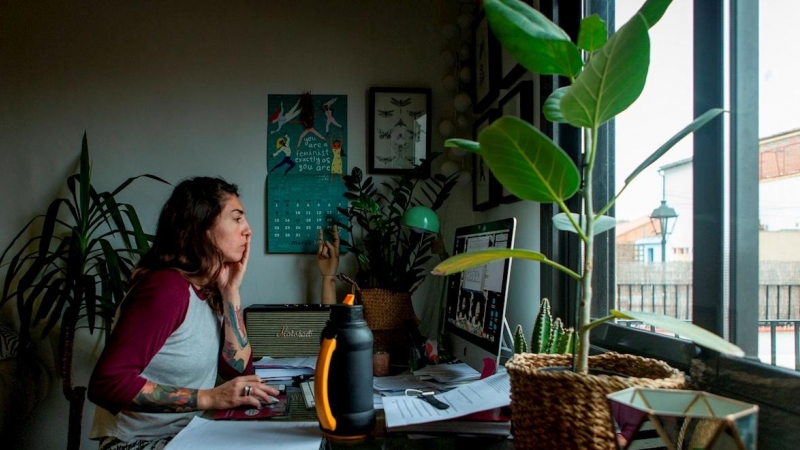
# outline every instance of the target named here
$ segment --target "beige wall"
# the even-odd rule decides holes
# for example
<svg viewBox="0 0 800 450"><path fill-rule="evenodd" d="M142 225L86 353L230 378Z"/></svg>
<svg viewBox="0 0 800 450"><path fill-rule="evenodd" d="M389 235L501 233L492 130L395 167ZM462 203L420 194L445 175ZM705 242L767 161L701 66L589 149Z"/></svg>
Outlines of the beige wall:
<svg viewBox="0 0 800 450"><path fill-rule="evenodd" d="M260 1L96 2L55 0L44 2L11 1L0 4L0 199L0 245L4 247L21 227L63 189L66 176L75 170L83 131L88 133L95 185L110 190L129 176L149 172L174 182L191 175L219 175L239 185L253 230L264 230L267 102L268 94L332 93L348 95L349 165L365 168L367 89L373 86L427 86L433 88L435 125L450 103L440 83L442 69L439 54L444 42L440 28L448 15L446 2L413 1ZM314 255L266 255L264 233L256 231L243 296L246 303L303 303L320 298ZM49 449L65 447L68 409L58 384L19 438L3 437L2 448ZM153 227L158 210L170 188L146 182L133 184L125 198L135 204L146 227ZM85 385L101 346L95 337L81 335L76 350L76 384ZM84 410L83 448L97 448L87 438L94 408L88 401ZM442 138L433 135L434 147L441 148Z"/></svg>
<svg viewBox="0 0 800 450"><path fill-rule="evenodd" d="M456 22L458 0L369 0L347 1L285 0L221 2L208 0L168 2L99 2L51 0L44 2L0 2L0 207L0 246L4 247L14 234L57 195L63 195L65 177L75 171L83 132L88 133L95 185L106 191L133 174L152 173L173 182L192 175L219 175L238 184L254 232L252 254L243 290L244 303L303 303L320 298L314 255L266 255L264 234L267 101L268 94L330 93L348 95L348 165L366 168L366 115L368 87L432 87L434 131L443 117L453 118L452 97L439 83L446 71L439 54L446 43L441 25ZM470 184L461 186L441 212L445 242L450 250L454 228L468 223L515 215L519 220L518 247L538 249L538 205L520 202L481 213L472 213ZM57 383L28 426L16 436L2 436L3 448L46 449L65 447L68 408ZM514 263L509 318L511 325L532 323L539 295L538 264ZM146 227L154 227L157 213L170 188L146 182L130 186L123 199L135 205ZM414 296L415 309L424 322L423 332L430 330L442 288L442 279L430 277ZM85 385L102 345L97 336L77 336L75 384ZM87 438L94 408L88 401L84 410L83 448L97 448ZM442 136L432 133L432 149L442 151ZM345 256L341 271L352 273L353 261Z"/></svg>
<svg viewBox="0 0 800 450"><path fill-rule="evenodd" d="M785 230L781 231L759 231L759 261L786 261L799 262L798 249L800 249L800 230Z"/></svg>

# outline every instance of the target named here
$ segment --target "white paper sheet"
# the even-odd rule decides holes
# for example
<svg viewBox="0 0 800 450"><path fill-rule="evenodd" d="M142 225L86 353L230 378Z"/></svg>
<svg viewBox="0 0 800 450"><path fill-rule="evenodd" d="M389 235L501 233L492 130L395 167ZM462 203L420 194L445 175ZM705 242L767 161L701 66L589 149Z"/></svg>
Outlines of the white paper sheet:
<svg viewBox="0 0 800 450"><path fill-rule="evenodd" d="M443 420L463 416L471 413L509 405L510 401L510 381L507 372L502 372L480 380L466 384L445 393L437 394L436 398L450 405L449 409L441 410L418 398L407 396L400 396L384 397L383 401L387 427L394 427Z"/></svg>
<svg viewBox="0 0 800 450"><path fill-rule="evenodd" d="M319 450L322 440L322 434L317 421L303 422L277 421L244 421L228 420L216 421L196 417L167 445L166 450L196 450L234 448L238 450L262 450L266 448L279 448L283 450Z"/></svg>
<svg viewBox="0 0 800 450"><path fill-rule="evenodd" d="M309 368L274 368L270 369L260 368L255 368L255 374L259 376L263 380L269 381L272 380L288 380L298 376L305 376L309 377L314 374L314 370Z"/></svg>
<svg viewBox="0 0 800 450"><path fill-rule="evenodd" d="M465 363L456 363L452 364L428 365L421 369L412 373L421 379L432 378L440 382L444 383L477 380L480 378L480 373L470 366Z"/></svg>
<svg viewBox="0 0 800 450"><path fill-rule="evenodd" d="M290 357L274 358L266 356L258 360L253 362L255 368L263 367L267 366L275 368L309 368L314 369L316 366L317 356L299 357Z"/></svg>
<svg viewBox="0 0 800 450"><path fill-rule="evenodd" d="M402 375L379 377L373 377L373 389L380 392L389 391L403 391L406 389L430 389L431 387L430 383L419 381L416 376L409 374Z"/></svg>

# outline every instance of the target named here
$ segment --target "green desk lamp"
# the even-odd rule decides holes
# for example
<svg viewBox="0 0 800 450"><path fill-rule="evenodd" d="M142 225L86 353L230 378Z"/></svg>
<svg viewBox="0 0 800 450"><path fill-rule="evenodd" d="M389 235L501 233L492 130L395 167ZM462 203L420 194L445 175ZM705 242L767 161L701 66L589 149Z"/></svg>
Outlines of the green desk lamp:
<svg viewBox="0 0 800 450"><path fill-rule="evenodd" d="M402 217L402 225L420 233L433 233L438 235L440 229L440 225L438 217L432 209L425 206L420 205L409 208Z"/></svg>

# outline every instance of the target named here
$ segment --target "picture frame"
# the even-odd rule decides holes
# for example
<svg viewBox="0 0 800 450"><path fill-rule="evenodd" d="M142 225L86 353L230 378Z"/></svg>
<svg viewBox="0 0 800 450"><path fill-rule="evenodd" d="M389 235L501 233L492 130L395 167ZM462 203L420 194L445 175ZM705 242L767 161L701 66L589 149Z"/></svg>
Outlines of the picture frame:
<svg viewBox="0 0 800 450"><path fill-rule="evenodd" d="M534 82L531 80L522 80L510 89L498 102L498 116L515 116L533 125L534 123ZM497 192L498 194L497 203L511 203L521 200L501 185Z"/></svg>
<svg viewBox="0 0 800 450"><path fill-rule="evenodd" d="M479 14L473 29L473 96L473 113L482 114L498 97L501 74L500 60L501 48L499 41L491 30L483 9Z"/></svg>
<svg viewBox="0 0 800 450"><path fill-rule="evenodd" d="M431 88L371 87L369 91L368 121L369 137L368 173L379 174L400 174L413 169L423 159L429 158L431 154L431 142L430 133L432 120L431 105Z"/></svg>
<svg viewBox="0 0 800 450"><path fill-rule="evenodd" d="M483 211L492 208L498 204L499 193L501 186L494 177L488 167L484 164L481 156L476 153L472 153L472 160L473 211ZM490 109L474 122L473 129L473 135L476 141L479 132L500 116L500 111L497 109Z"/></svg>

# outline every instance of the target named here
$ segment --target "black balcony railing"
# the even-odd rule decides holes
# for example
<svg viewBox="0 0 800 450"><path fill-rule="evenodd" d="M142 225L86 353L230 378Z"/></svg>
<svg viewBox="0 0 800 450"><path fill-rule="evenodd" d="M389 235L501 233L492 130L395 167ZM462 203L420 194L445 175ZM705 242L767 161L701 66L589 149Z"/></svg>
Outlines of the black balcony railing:
<svg viewBox="0 0 800 450"><path fill-rule="evenodd" d="M759 286L759 354L765 362L800 371L800 285L770 285L764 284ZM692 321L692 301L693 293L691 284L618 284L616 288L616 310L648 311L659 313L688 321ZM769 361L765 361L767 356L765 346L769 346ZM626 322L630 326L641 326L635 322ZM793 358L785 356L793 352Z"/></svg>

